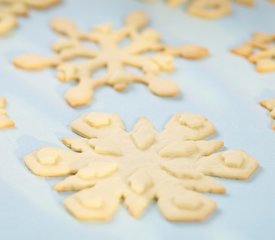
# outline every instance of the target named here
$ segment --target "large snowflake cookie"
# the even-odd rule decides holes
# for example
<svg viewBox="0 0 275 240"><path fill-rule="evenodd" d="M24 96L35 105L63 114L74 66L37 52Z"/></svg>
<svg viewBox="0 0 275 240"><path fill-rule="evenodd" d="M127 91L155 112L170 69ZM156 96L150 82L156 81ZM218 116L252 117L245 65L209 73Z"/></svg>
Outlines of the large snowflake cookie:
<svg viewBox="0 0 275 240"><path fill-rule="evenodd" d="M14 121L13 121L8 117L7 112L5 108L6 108L7 102L5 98L1 97L0 98L0 129L5 128L9 128L14 126L15 125Z"/></svg>
<svg viewBox="0 0 275 240"><path fill-rule="evenodd" d="M272 99L272 98L265 100L261 102L260 103L261 106L265 108L269 111L270 111L270 115L274 121L272 127L273 130L275 130L275 98Z"/></svg>
<svg viewBox="0 0 275 240"><path fill-rule="evenodd" d="M65 199L65 205L69 212L77 218L85 220L105 220L110 218L118 208L122 200L132 217L140 217L152 200L156 200L161 213L167 219L173 221L195 221L204 219L217 208L215 202L201 193L224 193L226 188L216 182L213 177L233 179L247 179L258 168L258 162L246 153L240 150L217 151L223 147L223 142L216 140L202 140L216 132L214 127L204 116L183 113L174 115L167 124L162 132L157 132L148 119L142 118L138 121L131 132L127 132L119 116L115 114L95 113L90 113L84 115L73 122L71 126L73 131L84 138L64 138L63 143L71 150L66 150L62 148L48 147L37 150L25 157L25 164L36 175L51 177L68 176L54 187L59 192L74 191L78 192Z"/></svg>
<svg viewBox="0 0 275 240"><path fill-rule="evenodd" d="M259 32L254 32L251 39L244 44L239 47L231 49L231 52L245 58L252 63L256 65L256 69L257 71L262 73L275 71L275 34L271 34Z"/></svg>
<svg viewBox="0 0 275 240"><path fill-rule="evenodd" d="M192 15L198 17L206 19L215 19L223 17L232 13L232 2L241 4L247 6L251 7L255 4L254 0L164 0L171 6L176 6L187 3L187 12ZM270 0L268 1L275 4L275 0Z"/></svg>
<svg viewBox="0 0 275 240"><path fill-rule="evenodd" d="M196 59L201 58L207 55L208 51L204 48L191 44L175 47L162 43L160 38L160 34L153 29L145 28L149 22L145 12L139 11L128 15L125 20L125 26L118 30L114 30L110 24L98 25L89 32L82 32L72 21L65 19L54 19L51 24L53 30L65 36L65 38L57 42L53 45L56 55L52 57L44 57L39 55L31 54L20 56L14 59L14 64L18 67L27 70L37 70L49 67L53 67L57 68L57 78L64 83L74 79L78 84L70 88L65 94L65 98L70 105L74 107L89 103L92 97L92 93L94 89L105 85L111 86L118 91L122 91L126 89L129 83L136 82L146 84L152 92L160 96L176 96L179 91L178 85L172 81L158 77L159 73L165 71L173 71L173 60L176 56L191 59ZM106 73L100 76L93 74L99 69L106 69ZM130 66L139 69L141 73L136 73L127 69ZM85 43L89 42L98 45L98 48L94 47L90 47ZM80 57L85 59L82 61L73 61Z"/></svg>
<svg viewBox="0 0 275 240"><path fill-rule="evenodd" d="M5 34L13 29L17 26L17 17L20 16L24 16L28 15L28 12L29 8L42 9L48 8L60 2L62 0L0 0L0 35L1 35Z"/></svg>

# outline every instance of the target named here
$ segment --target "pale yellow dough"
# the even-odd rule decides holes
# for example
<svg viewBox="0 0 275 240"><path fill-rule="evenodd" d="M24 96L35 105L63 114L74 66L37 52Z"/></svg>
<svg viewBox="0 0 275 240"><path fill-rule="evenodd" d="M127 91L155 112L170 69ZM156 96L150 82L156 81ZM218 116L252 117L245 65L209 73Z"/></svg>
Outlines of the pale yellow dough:
<svg viewBox="0 0 275 240"><path fill-rule="evenodd" d="M254 32L251 39L244 44L239 47L231 49L231 52L245 58L252 63L256 65L256 70L261 73L271 72L275 71L275 46L274 48L275 40L275 34L271 34L259 32Z"/></svg>
<svg viewBox="0 0 275 240"><path fill-rule="evenodd" d="M8 117L6 109L7 102L5 98L1 97L0 98L0 129L14 127L15 125L14 121L13 121Z"/></svg>
<svg viewBox="0 0 275 240"><path fill-rule="evenodd" d="M275 98L271 99L273 98L265 100L261 102L260 101L260 105L268 110L270 113L271 118L274 120L273 122L272 129L275 130L275 102Z"/></svg>
<svg viewBox="0 0 275 240"><path fill-rule="evenodd" d="M231 5L230 1L226 0L195 0L190 3L188 7L188 13L195 16L207 19L214 19L223 17L231 13Z"/></svg>
<svg viewBox="0 0 275 240"><path fill-rule="evenodd" d="M20 16L24 16L28 15L28 12L30 8L41 9L45 9L53 6L54 5L58 4L61 0L0 0L0 35L3 35L9 32L17 26L17 17Z"/></svg>
<svg viewBox="0 0 275 240"><path fill-rule="evenodd" d="M57 54L49 58L34 54L28 54L15 58L13 62L17 67L27 70L37 70L49 67L55 67L57 70L57 78L64 83L74 79L78 84L70 88L65 94L65 98L69 104L73 107L84 105L89 103L93 96L93 90L102 86L110 86L119 91L125 90L130 83L135 82L142 83L148 86L151 92L159 96L168 97L176 96L179 92L179 87L175 82L167 79L161 78L157 75L161 72L173 71L174 67L173 61L175 57L191 59L198 59L206 56L208 53L207 49L191 44L175 47L162 43L160 38L160 34L153 29L145 27L148 25L148 17L142 10L128 14L124 20L125 26L118 30L114 30L110 24L104 24L96 26L89 32L82 32L72 21L65 19L54 19L51 24L53 30L65 36L65 38L57 42L52 46ZM98 69L106 69L106 73L98 77L93 76ZM129 72L126 68L130 66L139 69L141 74ZM86 41L98 45L98 48L93 48L83 44ZM84 61L76 62L72 60L83 56ZM122 46L120 44L128 38L129 42Z"/></svg>
<svg viewBox="0 0 275 240"><path fill-rule="evenodd" d="M143 117L136 124L131 132L126 131L123 123L117 114L95 113L90 113L82 116L74 121L71 125L72 130L83 138L64 138L63 142L70 150L52 147L43 148L33 152L25 157L25 164L34 174L49 177L67 176L65 179L56 184L55 189L60 192L69 191L78 191L66 199L64 203L69 212L78 219L87 220L106 220L111 218L119 207L121 201L123 201L129 212L135 219L142 215L151 201L156 200L161 213L166 218L171 221L199 221L204 219L215 210L216 206L215 202L201 193L225 193L225 187L218 183L213 177L243 180L249 178L258 167L258 162L242 150L233 150L219 151L223 146L223 142L218 140L202 140L215 133L215 128L206 118L200 115L181 113L172 117L161 132L156 131L148 119Z"/></svg>
<svg viewBox="0 0 275 240"><path fill-rule="evenodd" d="M192 15L198 17L206 19L214 19L221 18L228 15L232 13L232 6L234 3L238 3L249 7L256 5L255 4L254 0L163 0L166 1L169 6L178 6L183 4L187 4L187 12ZM146 2L152 2L155 0L143 0ZM271 3L275 3L275 0L267 0Z"/></svg>

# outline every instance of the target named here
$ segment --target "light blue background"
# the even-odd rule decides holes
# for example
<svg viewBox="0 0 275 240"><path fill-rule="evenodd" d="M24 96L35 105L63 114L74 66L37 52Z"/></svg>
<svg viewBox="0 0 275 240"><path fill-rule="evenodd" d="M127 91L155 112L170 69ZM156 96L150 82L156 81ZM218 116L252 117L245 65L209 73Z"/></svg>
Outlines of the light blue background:
<svg viewBox="0 0 275 240"><path fill-rule="evenodd" d="M20 20L20 27L7 36L0 38L0 64L1 68L0 85L0 95L9 98L9 114L17 123L16 129L0 131L0 240L17 239L38 239L43 240L70 239L119 239L132 240L136 239L151 240L173 239L242 240L275 239L275 146L275 133L271 129L271 120L265 110L258 105L258 101L275 95L275 73L258 74L252 65L245 60L230 53L228 49L246 41L254 31L275 32L275 6L259 0L256 8L250 9L235 5L234 15L217 21L205 21L188 16L181 8L176 9L168 8L162 3L146 5L133 0L67 0L61 5L43 13L32 11L29 17ZM224 140L227 147L234 149L244 149L260 161L261 167L251 180L242 182L225 180L219 180L227 187L228 193L222 196L218 195L210 196L217 201L218 209L208 220L202 223L172 223L163 219L153 203L144 216L137 220L130 217L122 205L113 219L106 223L86 223L75 220L61 205L65 195L57 193L52 189L54 181L32 175L23 164L23 156L39 147L47 145L62 146L59 139L65 136L73 136L68 127L69 123L82 113L89 111L118 112L130 129L139 117L145 115L160 129L173 114L179 112L192 112L204 114L214 123L218 131L217 138ZM108 22L114 23L117 27L121 26L123 16L132 10L144 9L149 13L152 26L161 32L165 40L172 44L180 44L186 42L201 44L209 49L211 53L207 59L200 61L176 60L176 71L168 76L181 86L182 95L174 99L159 98L149 93L145 86L134 84L125 92L121 94L107 87L97 90L94 103L81 109L72 109L65 102L62 96L69 85L59 83L55 77L56 71L52 69L32 73L16 69L10 62L17 55L30 52L46 54L51 54L50 44L60 37L49 30L48 23L53 16L67 17L75 21L86 31L96 24Z"/></svg>

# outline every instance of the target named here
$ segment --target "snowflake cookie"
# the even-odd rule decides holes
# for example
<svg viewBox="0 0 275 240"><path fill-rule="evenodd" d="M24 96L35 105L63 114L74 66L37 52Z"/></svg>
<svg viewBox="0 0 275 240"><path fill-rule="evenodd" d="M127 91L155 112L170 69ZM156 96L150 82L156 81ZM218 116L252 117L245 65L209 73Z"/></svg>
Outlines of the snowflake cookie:
<svg viewBox="0 0 275 240"><path fill-rule="evenodd" d="M270 111L270 116L273 117L271 118L275 120L275 98L271 99L268 99L261 102L260 103L261 106L265 108L269 111ZM275 122L274 120L272 127L273 130L275 130Z"/></svg>
<svg viewBox="0 0 275 240"><path fill-rule="evenodd" d="M28 12L29 8L42 9L48 8L60 2L60 0L0 0L0 35L1 35L5 34L13 29L17 26L17 17L20 16L24 16L28 15Z"/></svg>
<svg viewBox="0 0 275 240"><path fill-rule="evenodd" d="M64 203L69 212L78 219L87 220L109 220L123 201L129 212L132 216L137 218L141 216L151 201L156 201L162 215L170 221L196 221L205 219L216 207L215 201L200 193L225 193L225 187L215 181L213 177L243 180L249 178L258 167L258 162L246 153L240 150L217 151L223 147L223 142L218 140L202 140L215 133L215 128L206 118L200 115L181 113L172 117L162 132L156 131L150 121L142 117L136 124L131 132L127 132L119 116L115 114L95 113L90 113L82 116L73 122L71 126L72 130L83 138L64 138L63 143L71 150L66 150L62 148L48 147L40 149L26 156L25 163L32 172L37 175L51 177L67 176L55 186L56 191L64 192L69 191L78 192L66 198Z"/></svg>
<svg viewBox="0 0 275 240"><path fill-rule="evenodd" d="M166 0L167 4L171 6L177 6L182 4L187 3L187 12L192 15L198 17L206 19L215 19L223 17L232 13L232 2L234 3L238 3L246 6L250 6L250 7L254 5L254 0ZM275 4L275 0L267 0L270 2Z"/></svg>
<svg viewBox="0 0 275 240"><path fill-rule="evenodd" d="M176 96L179 91L178 85L172 81L158 77L159 72L169 71L173 71L173 58L180 57L190 59L198 59L207 55L208 51L204 48L191 44L175 47L161 43L160 34L153 29L145 28L149 22L145 12L139 11L128 15L125 20L125 26L118 30L113 30L112 26L108 24L99 25L89 32L81 32L72 21L65 19L54 19L51 24L53 30L65 36L65 38L57 42L53 45L56 55L52 57L45 57L33 54L29 54L17 57L13 62L18 67L27 70L37 70L49 67L53 67L57 68L57 78L64 83L74 79L78 84L70 88L65 94L65 98L70 105L74 107L80 106L89 103L92 97L92 93L95 88L107 85L112 87L118 91L122 91L126 89L129 83L136 82L148 85L149 89L155 94L161 96ZM125 68L129 66L142 70L141 74L130 72ZM106 69L106 73L101 76L93 76L98 69ZM85 42L96 44L99 48L86 46ZM83 61L73 61L79 57L83 58ZM126 40L130 41L124 46L120 46Z"/></svg>
<svg viewBox="0 0 275 240"><path fill-rule="evenodd" d="M231 52L245 58L252 63L256 65L256 70L261 73L270 72L275 71L275 34L271 34L265 33L257 32L252 34L252 39L247 42L239 47L231 49Z"/></svg>
<svg viewBox="0 0 275 240"><path fill-rule="evenodd" d="M7 104L7 102L5 98L1 97L0 98L0 129L7 128L9 128L15 126L15 123L10 119L9 118L7 114L7 112L5 108Z"/></svg>

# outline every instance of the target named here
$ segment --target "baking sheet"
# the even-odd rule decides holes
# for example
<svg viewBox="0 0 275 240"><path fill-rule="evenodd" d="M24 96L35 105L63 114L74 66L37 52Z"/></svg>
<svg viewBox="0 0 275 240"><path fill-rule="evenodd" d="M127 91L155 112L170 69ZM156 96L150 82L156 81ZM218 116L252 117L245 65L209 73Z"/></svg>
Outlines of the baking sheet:
<svg viewBox="0 0 275 240"><path fill-rule="evenodd" d="M275 215L275 146L275 134L271 129L271 120L265 110L257 105L259 101L275 95L275 73L258 74L249 62L227 51L231 47L237 46L247 40L254 31L275 32L275 6L259 0L256 8L250 9L235 5L234 14L230 17L215 21L205 21L188 16L181 8L171 9L160 3L146 5L134 0L65 0L63 4L43 13L32 11L29 17L20 21L20 28L0 40L1 65L0 96L4 96L9 100L8 113L17 123L16 129L0 131L0 239L38 239L42 240L69 239L133 239L153 240L170 239L252 240L261 239L274 239ZM225 180L218 180L227 187L228 194L222 195L210 195L217 203L218 209L209 219L201 223L172 223L165 220L160 214L156 206L152 204L141 219L132 219L122 205L112 220L106 223L82 222L75 220L63 207L62 202L66 195L53 191L54 180L38 177L30 173L23 164L23 156L41 146L61 146L60 137L75 136L69 129L68 124L81 114L90 111L118 112L130 130L139 116L147 116L160 130L171 116L178 112L200 113L208 117L215 125L218 131L216 138L224 140L227 148L234 149L243 149L259 160L261 167L251 179L245 182ZM117 27L121 26L123 18L130 10L145 9L151 19L151 25L162 33L164 40L172 44L179 44L186 42L201 44L209 49L211 54L207 59L199 61L176 60L176 71L168 76L178 82L182 91L182 96L172 99L160 98L153 95L144 86L133 84L125 93L118 93L109 87L96 90L94 104L78 109L72 109L65 102L62 96L69 85L60 83L55 79L56 71L52 69L36 72L29 72L16 69L10 62L17 55L30 52L46 54L52 54L50 45L60 37L51 31L47 25L53 16L67 17L77 22L86 31L96 24L108 22L114 23Z"/></svg>

